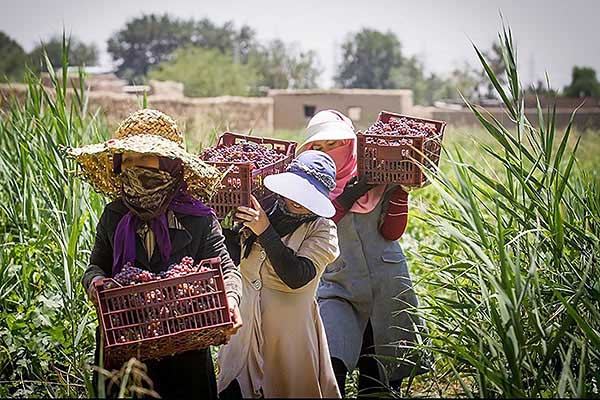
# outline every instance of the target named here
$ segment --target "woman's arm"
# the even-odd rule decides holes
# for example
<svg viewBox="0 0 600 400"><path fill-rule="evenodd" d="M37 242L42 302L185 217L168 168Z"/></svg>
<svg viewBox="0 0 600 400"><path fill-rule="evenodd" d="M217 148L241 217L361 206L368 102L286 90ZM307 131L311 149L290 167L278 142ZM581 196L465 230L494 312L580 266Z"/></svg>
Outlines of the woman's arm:
<svg viewBox="0 0 600 400"><path fill-rule="evenodd" d="M88 290L92 282L97 278L103 278L111 276L112 270L113 250L105 227L106 211L104 211L97 225L94 245L92 250L88 268L86 270L82 278L82 284L85 289Z"/></svg>
<svg viewBox="0 0 600 400"><path fill-rule="evenodd" d="M262 234L258 236L258 240L264 249L276 273L285 284L292 289L298 289L304 286L312 280L316 275L316 269L312 261L305 257L296 256L290 248L284 245L279 235L275 230L272 225L270 225Z"/></svg>
<svg viewBox="0 0 600 400"><path fill-rule="evenodd" d="M404 233L407 225L408 217L408 193L399 186L391 194L386 214L384 217L383 222L380 228L380 232L383 237L388 240L398 240Z"/></svg>

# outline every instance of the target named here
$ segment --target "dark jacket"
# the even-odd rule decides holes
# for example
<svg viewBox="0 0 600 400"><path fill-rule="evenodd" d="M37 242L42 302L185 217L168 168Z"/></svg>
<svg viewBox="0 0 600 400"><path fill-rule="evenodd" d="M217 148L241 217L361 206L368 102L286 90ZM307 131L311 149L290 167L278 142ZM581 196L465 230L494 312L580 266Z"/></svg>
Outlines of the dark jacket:
<svg viewBox="0 0 600 400"><path fill-rule="evenodd" d="M166 270L170 264L179 262L184 256L190 256L197 262L203 259L221 257L227 295L239 302L241 291L241 279L239 269L232 261L227 251L220 224L215 216L192 216L175 213L175 216L184 229L169 229L172 246L171 256L168 262L164 264L157 247L149 261L141 239L136 236L136 266L156 273ZM82 280L83 286L87 289L95 276L111 277L112 273L114 233L121 218L129 211L119 198L106 206L97 226L96 237L88 268L85 272Z"/></svg>
<svg viewBox="0 0 600 400"><path fill-rule="evenodd" d="M171 256L167 263L163 263L157 247L149 261L140 237L136 235L136 266L155 272L166 270L170 264L179 262L184 256L190 256L196 261L216 257L221 257L227 295L239 303L241 292L241 278L239 269L231 260L224 243L224 239L219 222L214 216L193 216L174 213L177 220L182 229L168 228L172 244ZM202 397L212 399L217 397L215 376L210 352L207 348L178 354L158 360L150 360L146 362L149 378L154 382L154 388L164 398ZM121 200L115 200L106 206L97 226L96 237L88 268L85 272L82 281L83 286L87 289L95 276L111 277L112 273L114 235L119 221L129 211ZM99 365L100 349L99 330L97 330L96 342L95 365ZM98 383L98 373L94 372L93 386L96 390ZM116 396L115 391L107 389L108 398Z"/></svg>

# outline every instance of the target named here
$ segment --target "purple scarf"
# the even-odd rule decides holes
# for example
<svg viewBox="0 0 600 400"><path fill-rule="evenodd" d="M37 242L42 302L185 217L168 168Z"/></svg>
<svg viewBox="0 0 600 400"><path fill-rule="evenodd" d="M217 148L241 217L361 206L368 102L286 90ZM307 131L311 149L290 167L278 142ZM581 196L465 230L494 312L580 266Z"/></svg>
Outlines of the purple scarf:
<svg viewBox="0 0 600 400"><path fill-rule="evenodd" d="M114 238L112 275L116 275L127 262L135 263L136 256L136 231L143 222L130 211L122 217L117 226ZM180 214L196 216L202 216L215 215L214 210L190 195L186 192L187 186L184 182L170 203L167 209ZM166 212L149 222L149 226L154 234L163 262L168 262L171 254L172 246L169 232ZM168 172L173 176L181 172L182 166L181 160L176 160L160 157L159 162L160 169ZM113 159L113 165L115 173L121 173L121 155L117 154Z"/></svg>

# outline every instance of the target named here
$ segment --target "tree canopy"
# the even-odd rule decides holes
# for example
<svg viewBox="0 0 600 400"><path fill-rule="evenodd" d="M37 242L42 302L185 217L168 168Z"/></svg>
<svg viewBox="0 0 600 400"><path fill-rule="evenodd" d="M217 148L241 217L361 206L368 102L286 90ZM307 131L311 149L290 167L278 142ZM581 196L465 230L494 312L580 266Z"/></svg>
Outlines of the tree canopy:
<svg viewBox="0 0 600 400"><path fill-rule="evenodd" d="M314 88L318 86L317 81L320 71L317 54L313 51L304 51L294 44L287 44L281 40L277 39L271 41L264 46L260 46L251 53L249 57L249 63L259 74L259 86L264 86L276 89L297 89Z"/></svg>
<svg viewBox="0 0 600 400"><path fill-rule="evenodd" d="M142 80L151 68L165 61L171 60L175 51L180 48L195 46L210 49L216 49L223 53L233 54L242 61L246 60L249 53L255 42L255 33L249 26L243 26L238 31L231 22L227 22L222 25L218 25L205 18L201 20L184 20L172 17L167 14L160 15L148 14L128 21L124 28L115 33L108 41L108 51L114 60L118 64L117 75L130 80Z"/></svg>
<svg viewBox="0 0 600 400"><path fill-rule="evenodd" d="M589 67L581 67L575 66L572 71L572 79L570 85L564 88L564 95L572 97L600 96L600 84L597 78L595 70Z"/></svg>
<svg viewBox="0 0 600 400"><path fill-rule="evenodd" d="M22 77L26 59L26 54L22 47L15 41L3 32L0 31L0 53L3 57L0 57L0 79L8 78L10 80L21 80Z"/></svg>
<svg viewBox="0 0 600 400"><path fill-rule="evenodd" d="M342 45L342 60L339 66L335 81L338 86L348 88L392 89L397 87L392 76L393 69L401 66L403 61L400 42L394 33L390 32L385 33L375 30L365 28L353 35L350 35Z"/></svg>
<svg viewBox="0 0 600 400"><path fill-rule="evenodd" d="M191 97L205 97L225 95L238 95L243 96L248 95L255 89L258 76L257 72L249 65L234 63L232 55L223 53L216 49L207 49L195 47L177 49L172 59L164 62L149 72L149 77L153 79L178 81L183 83L185 95Z"/></svg>
<svg viewBox="0 0 600 400"><path fill-rule="evenodd" d="M54 67L60 67L62 64L62 58L63 38L59 35L54 35L48 41L44 42L34 48L29 55L30 62L32 67L35 71L46 71L46 63L43 54L45 50L51 63ZM74 36L67 39L69 46L69 52L68 56L69 64L75 66L91 66L97 64L98 60L98 50L95 44L88 44L84 43Z"/></svg>

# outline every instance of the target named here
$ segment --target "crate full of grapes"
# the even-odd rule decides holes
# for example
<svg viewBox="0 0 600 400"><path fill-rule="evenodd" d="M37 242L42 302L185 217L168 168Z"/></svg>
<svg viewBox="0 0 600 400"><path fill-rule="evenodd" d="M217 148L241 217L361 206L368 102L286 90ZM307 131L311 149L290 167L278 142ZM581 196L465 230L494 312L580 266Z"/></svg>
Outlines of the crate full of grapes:
<svg viewBox="0 0 600 400"><path fill-rule="evenodd" d="M263 186L263 180L266 176L283 172L294 157L297 142L260 137L256 137L229 132L225 132L219 139L216 146L205 149L199 155L200 159L227 173L222 181L221 186L207 203L214 209L219 219L223 219L238 206L250 206L250 195L252 194L264 205L273 195Z"/></svg>
<svg viewBox="0 0 600 400"><path fill-rule="evenodd" d="M104 364L106 368L117 368L133 356L141 360L157 359L179 353L225 343L226 339L225 331L233 325L228 309L220 258L203 260L194 266L194 260L187 256L178 264L172 265L167 271L157 274L126 264L121 271L112 278L95 282L98 306L97 311L104 341Z"/></svg>
<svg viewBox="0 0 600 400"><path fill-rule="evenodd" d="M366 176L369 184L401 184L408 187L421 187L429 183L422 169L423 167L434 172L439 164L443 135L446 122L418 118L382 111L374 124L365 131L357 133L358 174Z"/></svg>

